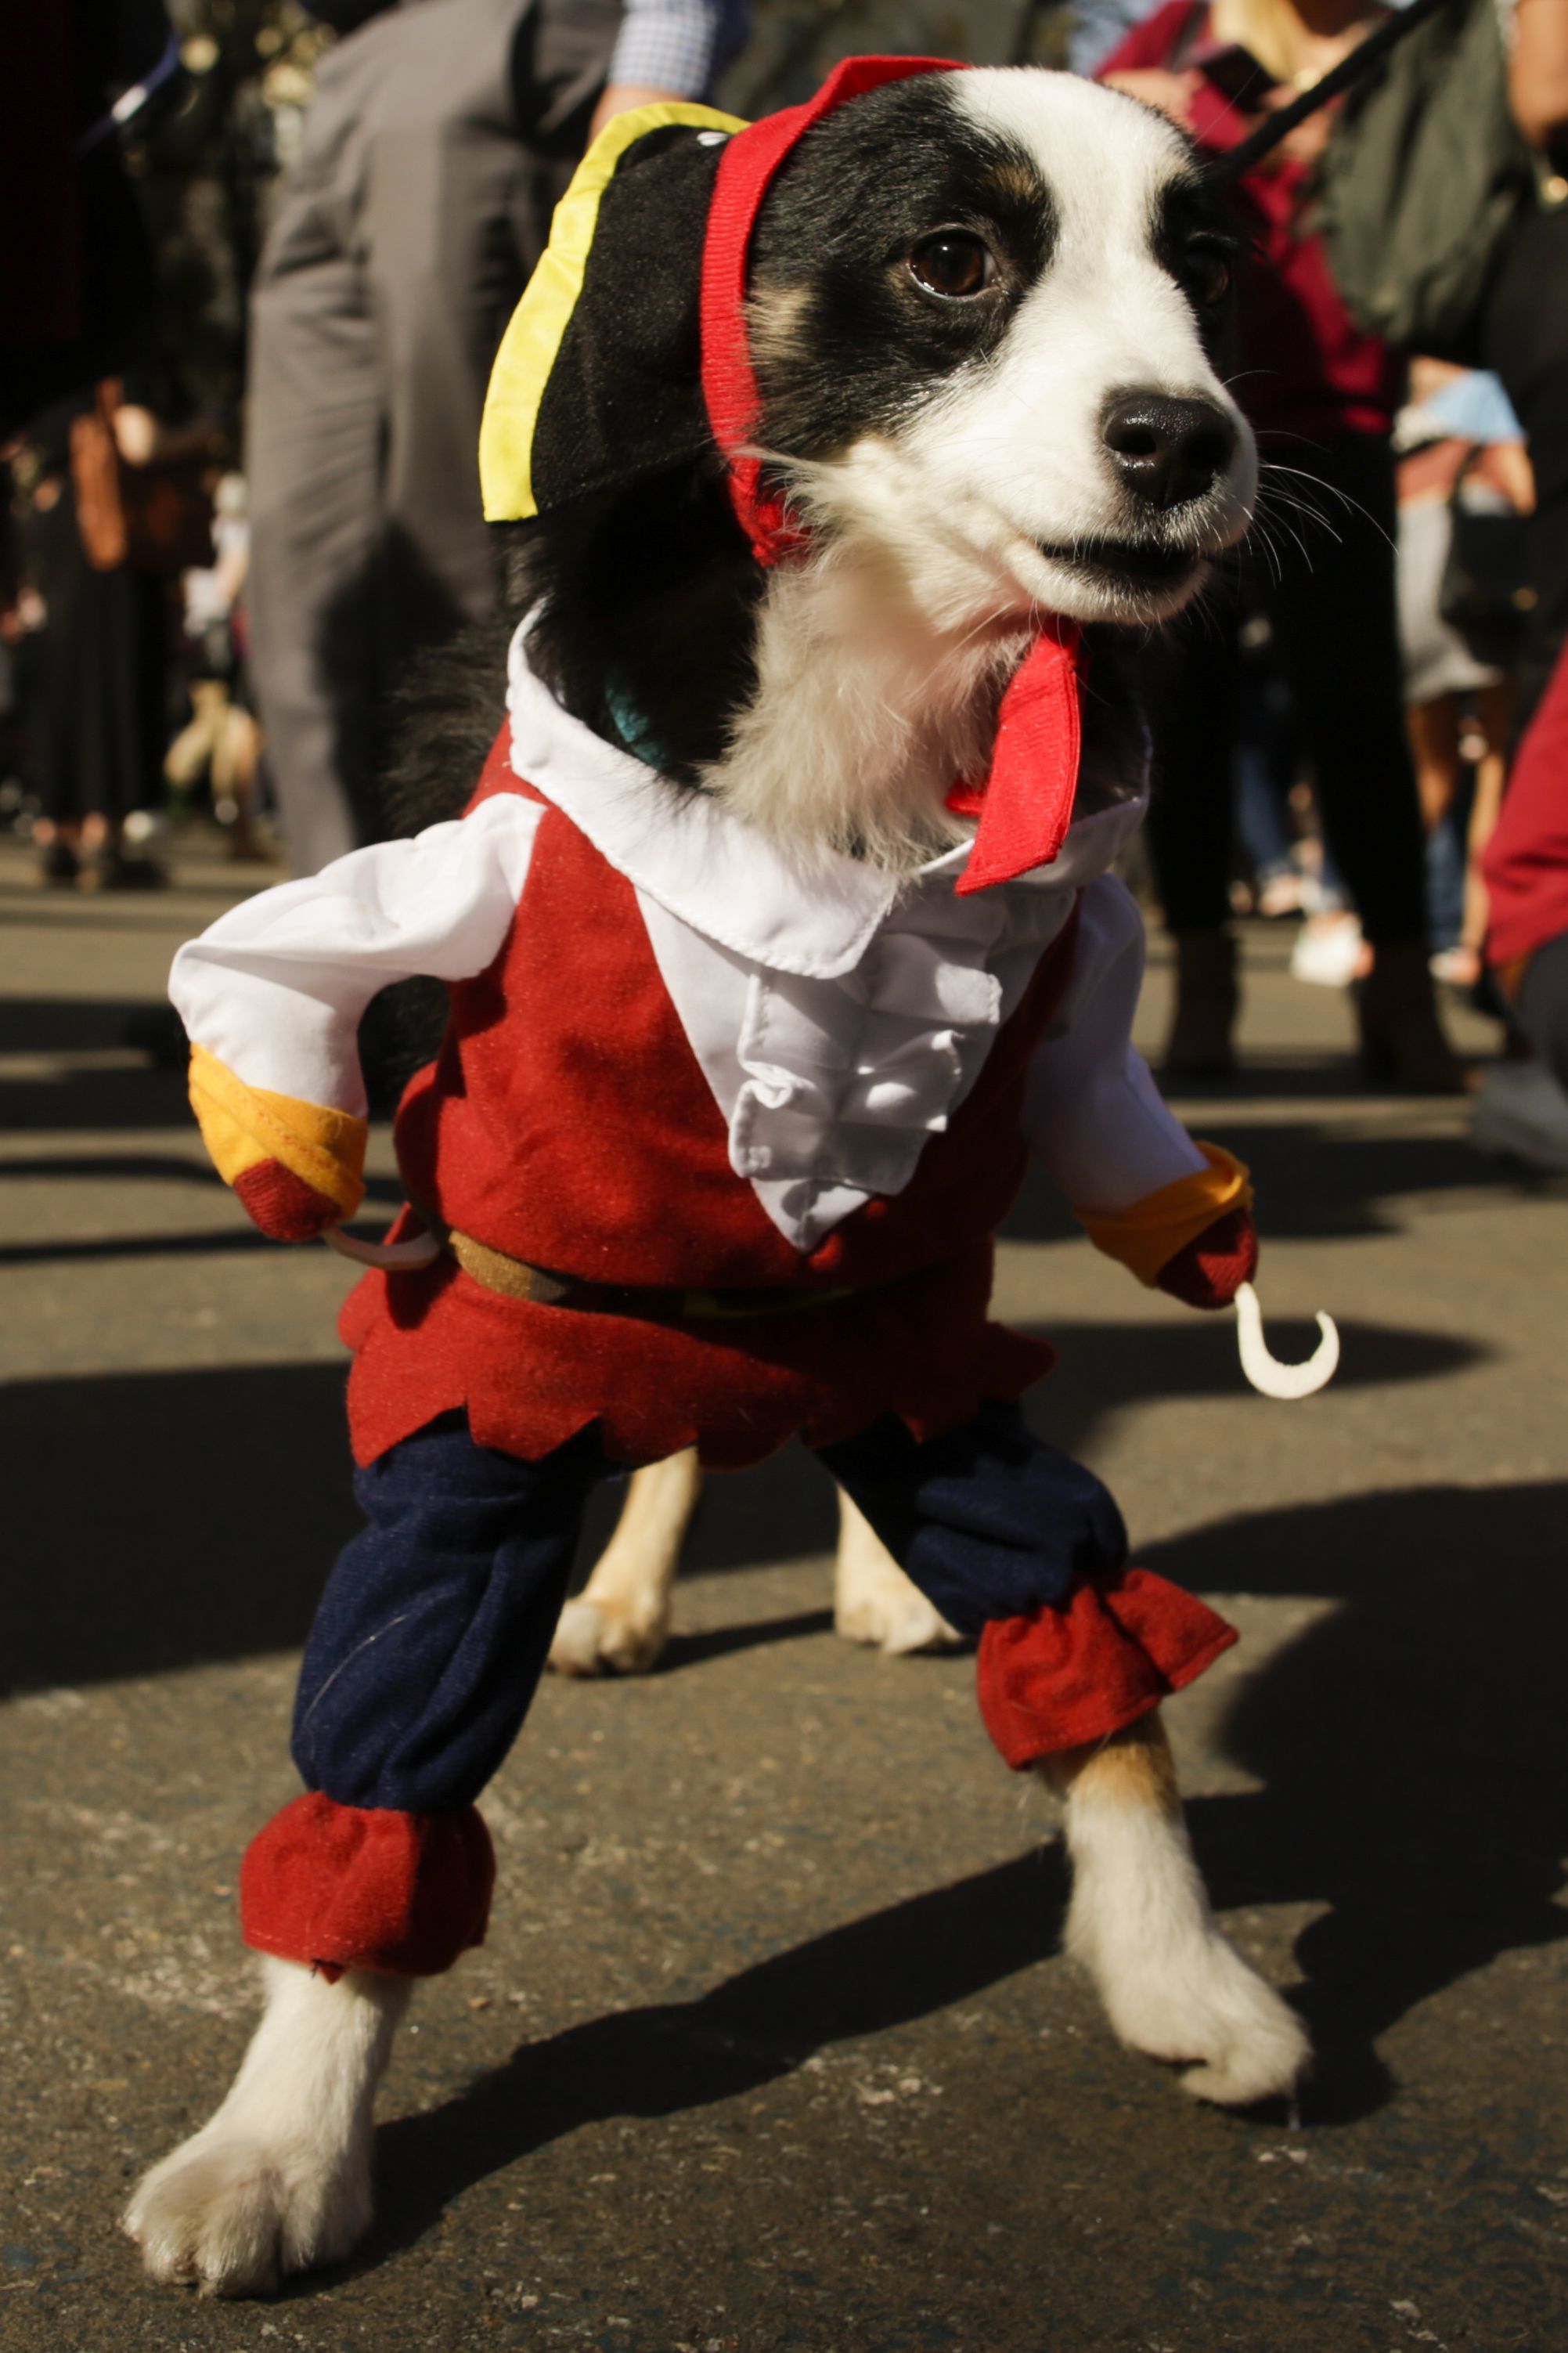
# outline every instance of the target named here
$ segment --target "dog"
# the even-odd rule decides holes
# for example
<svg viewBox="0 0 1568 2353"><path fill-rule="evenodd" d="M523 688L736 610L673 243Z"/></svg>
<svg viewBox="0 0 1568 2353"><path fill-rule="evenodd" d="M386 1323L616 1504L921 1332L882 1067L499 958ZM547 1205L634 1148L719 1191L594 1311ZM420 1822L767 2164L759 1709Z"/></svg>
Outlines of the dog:
<svg viewBox="0 0 1568 2353"><path fill-rule="evenodd" d="M793 1008L795 1070L855 979L757 980L756 924L733 946L725 859L764 859L777 906L832 897L841 940L868 905L893 932L886 968L924 972L942 1001L913 1036L944 1104L906 1133L873 1090L844 1187L902 1212L959 1126L972 1136L994 1100L962 1064L973 1023L1023 1005L1049 955L1108 960L1136 996L1136 926L1110 882L1061 897L982 899L1037 925L1024 947L931 955L895 913L961 849L1014 874L1061 847L1008 834L1002 757L1009 729L1043 762L1079 708L1060 680L1087 648L1072 821L1121 823L1143 740L1122 647L1184 606L1248 525L1258 478L1253 439L1219 373L1237 246L1185 137L1136 100L1051 72L857 63L789 134L657 109L644 126L647 195L622 206L606 163L560 233L588 237L595 205L626 240L616 297L627 337L656 343L642 399L619 403L608 443L594 442L598 359L572 319L542 399L517 386L505 344L487 417L491 481L532 432L532 486L489 509L521 524L508 754L465 819L247 903L181 955L174 992L199 1054L193 1082L215 1157L268 1231L301 1236L353 1210L353 1022L372 987L409 970L447 978L468 1025L468 1079L484 1062L486 974L428 914L434 875L490 956L532 952L508 926L519 886L542 906L581 845L513 784L569 721L605 776L647 778L617 804L649 935L677 999L699 965L715 998ZM472 1818L420 1813L418 1796L328 1798L317 1784L282 1841L264 1835L247 1858L247 1937L262 1949L267 2009L232 2088L210 2122L142 2179L124 2219L153 2277L240 2296L345 2254L370 2223L373 2102L413 1980L455 1957L333 1961L335 1927L279 1924L332 1899L329 1867L289 1880L300 1839L364 1833L379 1803L400 1837L447 1834L448 1915L482 1871ZM1193 1860L1157 1708L1144 1702L1110 1733L1042 1749L1016 1731L1007 1641L1046 1641L1052 1614L1033 1606L982 1632L988 1724L1012 1763L1035 1762L1063 1799L1075 1883L1067 1936L1124 2044L1179 2066L1190 2094L1230 2105L1289 2092L1308 2058L1301 2023L1219 1933ZM499 1450L477 1405L470 1437L440 1419L444 1302L510 1289L550 1350L626 1348L614 1283L553 1277L546 1253L476 1245L455 1208L425 1200L393 1246L441 1262L374 1276L353 1328L367 1494L411 1457L371 1376L394 1356L421 1395L430 1493L478 1436L497 1480L543 1472ZM693 1039L751 1190L797 1251L821 1252L844 1203L789 1176L787 1118L810 1103L810 1079L741 1080L717 1032ZM829 1315L846 1381L895 1313L892 1292L863 1291L841 1308L826 1271L757 1346L773 1369L808 1360ZM1094 1487L998 1411L957 1461L1075 1495L1112 1564L1093 1590L1116 1599L1115 1535ZM696 429L696 312L659 290L696 273L701 247L705 305L742 272L748 366L708 386L709 417ZM884 1488L929 1445L901 1424L876 1440L831 1434L824 1453L887 1536ZM680 1452L679 1397L650 1374L611 1451L632 1461ZM639 1363L682 1364L701 1294L637 1292ZM719 252L682 225L680 188L720 206L750 169L760 190L747 243ZM296 1754L365 1666L349 1636L305 1671ZM249 1042L248 1010L303 987L310 1048ZM427 723L416 769L489 735L472 704ZM1184 1148L1121 1043L1112 1066L1163 1153ZM1078 1200L1069 1134L1110 1114L1079 1077L1054 1173ZM883 1370L938 1385L957 1361L942 1335ZM354 986L318 944L329 904L354 934ZM551 1422L549 1462L578 1477L591 1432ZM258 1157L256 1120L280 1137L307 1097L309 1144ZM963 1331L1019 1368L1029 1345L981 1326L983 1295ZM689 1470L677 1461L642 1499L677 1521ZM605 480L605 448L647 433L661 450ZM941 1610L961 1610L918 1544L904 1553ZM557 503L540 448L574 400L553 463L572 479ZM950 895L940 920L970 942L984 920ZM416 1163L420 1105L404 1106L399 1153ZM751 1370L704 1327L703 1362ZM621 952L609 919L574 955ZM472 1103L448 1086L438 1115L460 1126ZM744 1161L743 1139L764 1130L776 1158ZM726 1313L763 1312L739 1289Z"/></svg>

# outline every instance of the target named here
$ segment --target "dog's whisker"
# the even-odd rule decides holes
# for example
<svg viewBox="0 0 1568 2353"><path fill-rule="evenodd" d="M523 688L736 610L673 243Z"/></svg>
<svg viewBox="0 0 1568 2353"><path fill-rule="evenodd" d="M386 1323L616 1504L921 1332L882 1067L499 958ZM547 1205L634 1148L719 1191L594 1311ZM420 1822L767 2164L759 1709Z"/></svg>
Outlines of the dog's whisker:
<svg viewBox="0 0 1568 2353"><path fill-rule="evenodd" d="M1282 576L1280 560L1271 534L1266 524L1261 522L1255 522L1252 537L1268 565L1277 585Z"/></svg>
<svg viewBox="0 0 1568 2353"><path fill-rule="evenodd" d="M1293 513L1301 522L1314 525L1338 544L1342 544L1342 535L1316 510L1296 504L1289 500L1276 500L1269 502L1268 512L1271 514Z"/></svg>
<svg viewBox="0 0 1568 2353"><path fill-rule="evenodd" d="M1388 547L1397 553L1397 541L1365 504L1339 485L1329 482L1302 470L1283 466L1278 461L1265 461L1260 468L1261 472L1279 472L1291 474L1338 499L1346 509L1363 517L1375 531Z"/></svg>

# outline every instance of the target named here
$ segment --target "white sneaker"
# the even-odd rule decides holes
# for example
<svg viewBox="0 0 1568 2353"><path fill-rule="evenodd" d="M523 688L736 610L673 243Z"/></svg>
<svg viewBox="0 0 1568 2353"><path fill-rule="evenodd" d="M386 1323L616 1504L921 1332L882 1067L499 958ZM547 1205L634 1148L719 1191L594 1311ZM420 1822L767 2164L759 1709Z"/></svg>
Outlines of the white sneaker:
<svg viewBox="0 0 1568 2353"><path fill-rule="evenodd" d="M1289 962L1290 976L1299 981L1329 987L1344 988L1354 979L1362 957L1363 939L1360 923L1353 914L1345 913L1329 920L1314 919L1307 923L1295 938Z"/></svg>
<svg viewBox="0 0 1568 2353"><path fill-rule="evenodd" d="M1473 987L1480 976L1482 966L1479 953L1471 946L1456 944L1434 953L1429 958L1429 968L1436 983L1460 990Z"/></svg>
<svg viewBox="0 0 1568 2353"><path fill-rule="evenodd" d="M1551 1173L1568 1174L1568 1093L1548 1070L1534 1061L1500 1061L1489 1067L1477 1094L1469 1137L1476 1149L1491 1155L1510 1155L1536 1168Z"/></svg>
<svg viewBox="0 0 1568 2353"><path fill-rule="evenodd" d="M1258 888L1256 912L1261 919L1272 921L1299 916L1305 911L1303 879L1291 869L1272 875Z"/></svg>

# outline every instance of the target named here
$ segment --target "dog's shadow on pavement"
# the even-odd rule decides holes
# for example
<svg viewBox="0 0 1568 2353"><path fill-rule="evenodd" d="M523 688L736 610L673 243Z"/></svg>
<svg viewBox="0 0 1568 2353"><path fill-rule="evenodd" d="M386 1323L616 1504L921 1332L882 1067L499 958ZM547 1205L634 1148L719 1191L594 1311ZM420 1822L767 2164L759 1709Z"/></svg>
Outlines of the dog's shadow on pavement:
<svg viewBox="0 0 1568 2353"><path fill-rule="evenodd" d="M1365 2116L1394 2091L1375 2041L1415 2006L1503 1952L1568 1937L1568 1914L1555 1901L1568 1843L1568 1760L1561 1736L1561 1662L1568 1647L1568 1580L1561 1574L1568 1482L1489 1488L1439 1487L1366 1495L1221 1523L1145 1556L1166 1573L1213 1590L1324 1595L1342 1600L1244 1684L1223 1731L1222 1746L1266 1783L1256 1794L1199 1798L1190 1807L1194 1836L1218 1910L1286 1903L1323 1906L1296 1945L1303 1981L1290 1990L1312 2026L1318 2058L1302 2102L1307 2123L1325 2128ZM738 2095L790 2071L823 2047L935 2013L1054 1954L1068 1888L1064 1857L1053 1845L844 1925L739 1972L697 2000L616 2011L531 2045L440 2108L391 2124L379 2137L384 2201L367 2263L417 2238L461 2189L587 2123L620 2116L664 2116Z"/></svg>
<svg viewBox="0 0 1568 2353"><path fill-rule="evenodd" d="M1568 1853L1568 1753L1563 1740L1563 1660L1568 1653L1568 1481L1483 1487L1452 1485L1384 1492L1215 1524L1147 1553L1151 1565L1208 1591L1329 1596L1340 1601L1243 1683L1218 1736L1224 1752L1266 1785L1257 1795L1204 1799L1192 1809L1194 1841L1217 1907L1305 1902L1324 1907L1296 1941L1302 1982L1293 1995L1311 2024L1319 2058L1307 2111L1320 2124L1352 2120L1388 2094L1375 2041L1421 2002L1504 1953L1568 1938L1562 1858Z"/></svg>
<svg viewBox="0 0 1568 2353"><path fill-rule="evenodd" d="M449 2200L469 2185L593 2121L623 2116L663 2117L737 2096L791 2072L825 2047L932 2014L1047 1957L1055 1950L1068 1887L1059 1850L1047 1847L835 1928L748 1968L690 2001L660 2003L612 2013L520 2048L510 2060L438 2108L384 2126L377 2137L379 2220L361 2261L370 2266L422 2235Z"/></svg>

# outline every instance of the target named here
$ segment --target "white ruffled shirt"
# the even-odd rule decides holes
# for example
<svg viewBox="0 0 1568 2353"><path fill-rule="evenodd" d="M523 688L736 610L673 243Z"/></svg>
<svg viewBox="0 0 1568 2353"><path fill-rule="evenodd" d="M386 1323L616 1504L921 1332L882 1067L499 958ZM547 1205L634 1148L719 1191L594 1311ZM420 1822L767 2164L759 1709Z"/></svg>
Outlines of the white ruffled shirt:
<svg viewBox="0 0 1568 2353"><path fill-rule="evenodd" d="M1024 1121L1030 1146L1074 1207L1115 1211L1206 1164L1159 1094L1129 1035L1143 969L1143 928L1134 902L1108 870L1142 820L1147 798L1140 784L1076 821L1053 864L967 899L955 893L970 851L962 844L903 883L840 857L805 876L712 797L674 791L643 764L575 722L529 669L521 628L511 649L509 682L512 766L632 883L662 980L728 1129L731 1163L786 1240L805 1254L872 1195L897 1195L910 1182L926 1140L948 1125L1081 892L1081 917L1070 986L1030 1069ZM419 973L454 983L482 973L501 951L523 895L542 807L502 794L413 839L375 845L239 904L176 955L169 991L191 1037L249 1085L359 1114L366 1106L355 1041L363 1009L383 986Z"/></svg>

